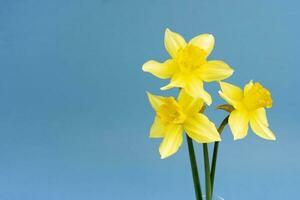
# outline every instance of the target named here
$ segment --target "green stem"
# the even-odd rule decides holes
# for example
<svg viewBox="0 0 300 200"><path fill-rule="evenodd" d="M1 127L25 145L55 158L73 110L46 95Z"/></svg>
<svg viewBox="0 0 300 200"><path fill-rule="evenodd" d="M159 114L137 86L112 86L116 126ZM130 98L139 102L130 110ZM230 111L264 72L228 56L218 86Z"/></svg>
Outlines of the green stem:
<svg viewBox="0 0 300 200"><path fill-rule="evenodd" d="M217 158L218 154L219 142L215 142L214 146L212 162L210 178L211 180L211 193L213 196L214 182L216 167ZM219 127L218 130L219 134L221 134L224 128L228 123L229 114L222 122Z"/></svg>
<svg viewBox="0 0 300 200"><path fill-rule="evenodd" d="M192 139L186 134L186 135L188 146L190 160L192 173L194 185L195 192L196 198L196 200L202 200L202 195L200 183L198 171L196 159L194 150L193 143Z"/></svg>
<svg viewBox="0 0 300 200"><path fill-rule="evenodd" d="M203 143L203 152L204 160L205 174L206 190L206 200L211 200L212 196L211 190L211 186L210 169L209 156L207 143Z"/></svg>

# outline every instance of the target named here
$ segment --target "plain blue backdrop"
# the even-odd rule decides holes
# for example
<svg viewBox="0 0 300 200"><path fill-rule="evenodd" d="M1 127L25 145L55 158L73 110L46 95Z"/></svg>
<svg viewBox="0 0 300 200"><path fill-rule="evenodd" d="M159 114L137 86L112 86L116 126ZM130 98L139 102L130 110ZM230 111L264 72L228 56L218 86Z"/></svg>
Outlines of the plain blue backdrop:
<svg viewBox="0 0 300 200"><path fill-rule="evenodd" d="M201 33L214 33L216 40L215 49L210 59L223 59L235 69L235 73L228 81L242 86L251 79L259 81L271 90L275 103L268 113L271 127L278 137L276 142L265 141L257 137L250 131L246 140L234 141L228 128L225 129L220 149L215 192L228 200L242 200L265 199L270 200L297 199L299 194L300 176L299 94L300 52L299 1L223 0L63 0L41 1L37 0L0 0L0 200L169 200L194 199L192 179L185 140L177 155L162 161L158 153L159 140L148 139L148 133L154 114L148 103L145 90L158 94L175 94L175 90L164 93L157 89L168 82L142 72L141 65L149 59L165 60L168 56L163 45L164 30L168 27L189 39ZM207 114L217 125L225 116L224 112L214 110L214 106L224 102L217 96L218 84L212 83L205 86L213 96L214 101ZM203 179L202 147L197 145L196 150L200 167L200 175Z"/></svg>

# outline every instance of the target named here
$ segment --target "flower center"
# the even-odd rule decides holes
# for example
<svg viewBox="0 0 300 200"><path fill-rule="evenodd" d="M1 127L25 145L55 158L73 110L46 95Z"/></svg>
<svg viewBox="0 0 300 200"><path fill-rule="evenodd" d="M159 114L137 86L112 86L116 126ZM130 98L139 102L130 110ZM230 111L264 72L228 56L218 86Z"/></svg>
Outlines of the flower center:
<svg viewBox="0 0 300 200"><path fill-rule="evenodd" d="M270 108L272 107L272 100L271 93L259 83L254 83L254 84L250 90L245 94L244 99L244 103L248 109L254 110L255 109L263 107Z"/></svg>
<svg viewBox="0 0 300 200"><path fill-rule="evenodd" d="M207 55L205 51L193 45L189 44L184 48L180 50L179 51L177 55L174 59L177 64L178 64L179 68L182 73L190 74L196 70L199 69L200 66L206 62L206 59Z"/></svg>
<svg viewBox="0 0 300 200"><path fill-rule="evenodd" d="M158 108L157 112L157 116L165 123L171 123L178 124L183 123L186 117L183 112L181 108L173 97L170 97L166 98L164 103Z"/></svg>

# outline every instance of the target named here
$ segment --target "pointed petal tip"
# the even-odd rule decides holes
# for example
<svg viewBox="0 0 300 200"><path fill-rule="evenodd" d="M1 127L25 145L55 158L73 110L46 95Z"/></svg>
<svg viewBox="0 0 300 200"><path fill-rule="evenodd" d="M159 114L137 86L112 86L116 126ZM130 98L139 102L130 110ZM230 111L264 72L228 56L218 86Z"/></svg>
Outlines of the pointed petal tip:
<svg viewBox="0 0 300 200"><path fill-rule="evenodd" d="M209 106L212 104L212 100L211 96L207 97L204 96L198 93L194 94L193 92L193 94L189 93L188 94L194 98L198 99L196 98L198 98L202 99L205 104Z"/></svg>
<svg viewBox="0 0 300 200"><path fill-rule="evenodd" d="M148 91L146 91L146 94L149 99L151 96L154 96Z"/></svg>
<svg viewBox="0 0 300 200"><path fill-rule="evenodd" d="M243 138L234 137L234 139L233 137L234 141L237 141L242 139Z"/></svg>
<svg viewBox="0 0 300 200"><path fill-rule="evenodd" d="M265 140L272 141L276 141L276 139L275 135L273 136L266 137L262 137L258 135L259 137Z"/></svg>
<svg viewBox="0 0 300 200"><path fill-rule="evenodd" d="M165 36L169 34L173 33L173 31L171 29L167 28L165 30Z"/></svg>
<svg viewBox="0 0 300 200"><path fill-rule="evenodd" d="M164 154L160 152L160 159L163 159L161 160L168 158L166 157L170 157L172 154L171 155L165 154Z"/></svg>
<svg viewBox="0 0 300 200"><path fill-rule="evenodd" d="M215 135L214 142L218 142L222 141L221 137L218 131L213 122L211 123L213 124L215 131Z"/></svg>
<svg viewBox="0 0 300 200"><path fill-rule="evenodd" d="M205 103L209 106L212 104L212 99L210 95L208 95L210 96L204 99L205 98L201 97Z"/></svg>
<svg viewBox="0 0 300 200"><path fill-rule="evenodd" d="M267 138L267 140L274 141L276 140L276 136L274 135L271 137Z"/></svg>
<svg viewBox="0 0 300 200"><path fill-rule="evenodd" d="M209 107L212 103L212 100L208 100L210 101L205 102Z"/></svg>
<svg viewBox="0 0 300 200"><path fill-rule="evenodd" d="M151 95L152 95L150 92L146 91L146 95L149 100L151 99Z"/></svg>
<svg viewBox="0 0 300 200"><path fill-rule="evenodd" d="M212 33L208 33L209 38L213 40L215 40L215 38L213 34Z"/></svg>
<svg viewBox="0 0 300 200"><path fill-rule="evenodd" d="M217 142L221 142L223 140L219 137L216 137L216 138L208 142L209 143Z"/></svg>
<svg viewBox="0 0 300 200"><path fill-rule="evenodd" d="M205 33L200 35L206 36L206 37L214 42L215 42L215 38L213 34L211 33Z"/></svg>
<svg viewBox="0 0 300 200"><path fill-rule="evenodd" d="M150 71L149 66L149 62L150 64L152 60L150 60L146 62L142 65L142 71L146 72L150 72L149 69Z"/></svg>
<svg viewBox="0 0 300 200"><path fill-rule="evenodd" d="M142 67L142 71L146 72L146 64L147 62L143 64Z"/></svg>
<svg viewBox="0 0 300 200"><path fill-rule="evenodd" d="M242 137L236 136L234 136L233 140L234 138L234 142L235 141L243 139L248 135L246 135Z"/></svg>
<svg viewBox="0 0 300 200"><path fill-rule="evenodd" d="M170 83L160 88L160 90L165 91L166 90L168 90L175 87Z"/></svg>
<svg viewBox="0 0 300 200"><path fill-rule="evenodd" d="M162 91L167 90L166 87L167 86L164 86L159 89Z"/></svg>

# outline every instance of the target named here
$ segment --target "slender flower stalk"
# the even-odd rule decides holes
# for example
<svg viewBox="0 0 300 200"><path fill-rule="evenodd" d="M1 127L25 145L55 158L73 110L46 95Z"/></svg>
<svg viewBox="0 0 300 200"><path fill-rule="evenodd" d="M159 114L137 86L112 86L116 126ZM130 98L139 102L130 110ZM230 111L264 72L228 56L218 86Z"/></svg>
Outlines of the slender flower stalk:
<svg viewBox="0 0 300 200"><path fill-rule="evenodd" d="M212 161L211 172L210 176L211 182L211 193L213 196L214 181L215 175L216 165L218 154L218 152L219 142L215 142L214 147ZM229 114L222 122L218 128L218 131L220 135L221 135L221 134L225 127L228 123Z"/></svg>
<svg viewBox="0 0 300 200"><path fill-rule="evenodd" d="M207 143L204 143L203 146L203 153L204 161L205 175L206 191L206 200L210 200L212 199L212 195L211 190L212 192L211 185L210 170L209 155L208 151L208 147Z"/></svg>
<svg viewBox="0 0 300 200"><path fill-rule="evenodd" d="M186 135L188 146L190 160L192 173L194 185L195 192L196 198L196 200L202 200L202 193L200 183L199 175L197 165L195 154L194 150L193 143L192 139L186 134Z"/></svg>

